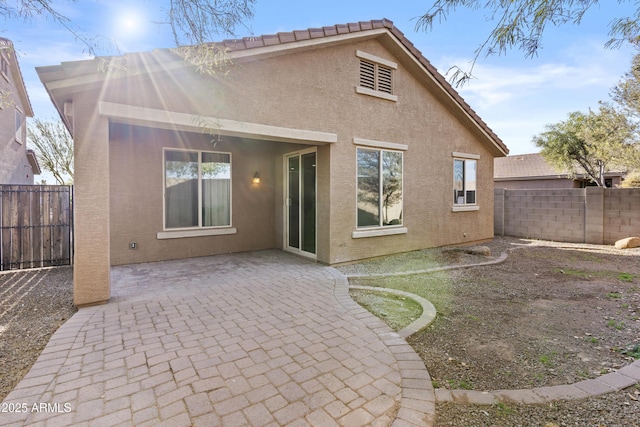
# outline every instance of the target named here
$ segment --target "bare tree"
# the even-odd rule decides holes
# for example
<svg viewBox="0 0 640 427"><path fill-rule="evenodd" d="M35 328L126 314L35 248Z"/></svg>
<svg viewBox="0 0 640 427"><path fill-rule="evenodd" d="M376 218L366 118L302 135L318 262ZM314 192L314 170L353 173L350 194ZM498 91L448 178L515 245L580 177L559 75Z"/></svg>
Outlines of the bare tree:
<svg viewBox="0 0 640 427"><path fill-rule="evenodd" d="M567 25L579 25L587 12L603 3L602 7L615 8L624 3L631 3L631 0L605 1L591 0L435 0L426 13L419 18L416 25L417 29L429 31L435 23L440 23L459 8L466 8L481 13L481 9L489 14L484 18L496 23L490 33L477 47L470 68L466 71L455 65L448 70L452 73L451 79L458 87L471 79L474 66L480 57L495 54L501 55L514 48L523 51L526 57L531 57L536 55L541 46L543 36L548 27ZM626 42L634 42L640 35L640 6L636 0L636 9L632 16L622 16L610 22L609 37L605 47L617 47Z"/></svg>
<svg viewBox="0 0 640 427"><path fill-rule="evenodd" d="M27 133L29 142L34 148L38 161L43 169L50 172L54 177L59 185L70 184L73 182L73 140L69 134L64 124L59 120L47 121L35 119L27 129Z"/></svg>

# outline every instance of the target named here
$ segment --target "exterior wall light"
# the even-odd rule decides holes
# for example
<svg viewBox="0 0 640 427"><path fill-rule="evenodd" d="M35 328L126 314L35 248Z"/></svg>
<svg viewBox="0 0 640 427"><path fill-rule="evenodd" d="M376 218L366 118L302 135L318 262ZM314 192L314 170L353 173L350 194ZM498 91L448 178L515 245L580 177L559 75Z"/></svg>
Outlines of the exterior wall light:
<svg viewBox="0 0 640 427"><path fill-rule="evenodd" d="M258 172L255 172L255 174L252 181L254 185L255 184L260 184L261 180L259 176Z"/></svg>

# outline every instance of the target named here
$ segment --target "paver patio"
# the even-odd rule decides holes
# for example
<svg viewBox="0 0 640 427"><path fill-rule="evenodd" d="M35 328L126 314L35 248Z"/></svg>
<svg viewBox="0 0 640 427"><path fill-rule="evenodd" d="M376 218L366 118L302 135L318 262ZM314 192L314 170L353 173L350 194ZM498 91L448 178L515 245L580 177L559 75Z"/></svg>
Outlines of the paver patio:
<svg viewBox="0 0 640 427"><path fill-rule="evenodd" d="M30 372L2 404L13 411L0 414L0 425L86 426L217 426L350 426L367 425L380 426L431 425L435 412L431 381L419 357L400 336L349 298L347 280L335 270L280 251L266 251L117 267L112 268L112 298L107 305L83 308L58 330Z"/></svg>

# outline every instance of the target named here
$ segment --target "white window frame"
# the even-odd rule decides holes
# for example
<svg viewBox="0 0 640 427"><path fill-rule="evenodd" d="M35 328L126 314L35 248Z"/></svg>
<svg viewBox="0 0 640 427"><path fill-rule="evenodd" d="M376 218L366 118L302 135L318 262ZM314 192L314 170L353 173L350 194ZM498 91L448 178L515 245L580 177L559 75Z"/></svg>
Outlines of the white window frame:
<svg viewBox="0 0 640 427"><path fill-rule="evenodd" d="M395 90L395 75L398 67L396 63L380 57L358 50L357 49L356 56L362 61L366 61L374 64L375 68L375 80L378 81L378 67L384 67L391 70L391 79L392 93L385 92L360 86L360 80L356 88L356 92L360 94L381 98L387 100L396 102L399 98L394 94ZM360 68L359 70L359 76L360 74Z"/></svg>
<svg viewBox="0 0 640 427"><path fill-rule="evenodd" d="M355 138L353 141L356 146L356 181L355 216L356 230L352 232L352 238L358 238L373 237L400 234L406 234L408 230L404 223L404 152L408 149L407 145L395 143ZM382 221L382 212L383 206L380 206L380 213L381 213L379 225L375 226L358 226L358 194L357 190L358 186L358 175L357 153L359 149L380 152L389 152L400 153L402 156L402 197L401 201L402 219L402 224L392 225L380 225ZM379 191L382 191L383 174L381 169L379 175L380 182ZM380 204L382 204L382 197L380 197ZM382 161L379 168L382 169Z"/></svg>
<svg viewBox="0 0 640 427"><path fill-rule="evenodd" d="M164 147L162 156L163 168L162 186L163 190L163 231L157 233L157 239L167 239L219 235L236 234L237 230L233 225L233 202L233 157L231 152L174 148L170 147ZM198 154L198 225L190 227L170 228L166 227L166 160L166 152L185 152ZM202 159L203 153L223 154L229 155L230 173L229 183L230 187L229 212L229 225L215 226L202 226Z"/></svg>
<svg viewBox="0 0 640 427"><path fill-rule="evenodd" d="M463 183L463 190L464 194L463 203L458 203L454 198L452 205L452 211L456 212L475 211L479 210L478 199L478 164L480 159L480 155L464 153L457 152L453 152L452 155L453 159L452 166L452 174L453 182L452 189L454 189L455 183L455 161L463 161L463 169L465 172L465 179ZM473 161L476 165L476 176L475 201L472 203L467 203L466 196L467 187L466 178L466 166L468 161Z"/></svg>
<svg viewBox="0 0 640 427"><path fill-rule="evenodd" d="M15 141L20 144L23 144L24 140L23 136L25 124L25 116L23 112L17 107L15 110Z"/></svg>

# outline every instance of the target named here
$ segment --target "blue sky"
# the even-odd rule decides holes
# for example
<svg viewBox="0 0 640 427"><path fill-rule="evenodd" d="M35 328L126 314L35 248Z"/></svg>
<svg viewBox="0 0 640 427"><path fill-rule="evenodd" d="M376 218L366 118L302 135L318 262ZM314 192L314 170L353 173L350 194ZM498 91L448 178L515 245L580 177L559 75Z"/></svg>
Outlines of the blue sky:
<svg viewBox="0 0 640 427"><path fill-rule="evenodd" d="M565 119L569 112L597 108L599 100L607 100L611 89L628 70L635 50L628 46L610 51L603 47L607 39L608 25L613 18L630 14L634 6L607 1L609 8L601 6L589 11L581 25L549 29L543 40L543 47L536 58L527 59L521 51L512 50L507 55L480 59L473 72L477 78L458 90L465 99L509 147L512 155L539 151L531 141L533 136L543 131L545 125ZM480 42L488 35L492 25L487 20L488 12L460 9L429 32L415 31L416 18L426 11L430 1L332 0L315 1L257 0L254 19L236 31L238 36L258 35L380 18L390 19L443 74L453 65L466 67ZM96 0L72 2L57 0L58 10L73 20L73 25L88 33L116 39L121 52L147 51L159 47L172 47L173 43L168 29L155 23L163 18L162 1L138 0ZM48 19L37 19L30 21L0 19L0 36L11 39L18 50L19 60L36 117L51 118L57 115L35 72L35 67L89 58L83 51L85 47L68 32ZM113 54L117 52L105 48L99 54Z"/></svg>

